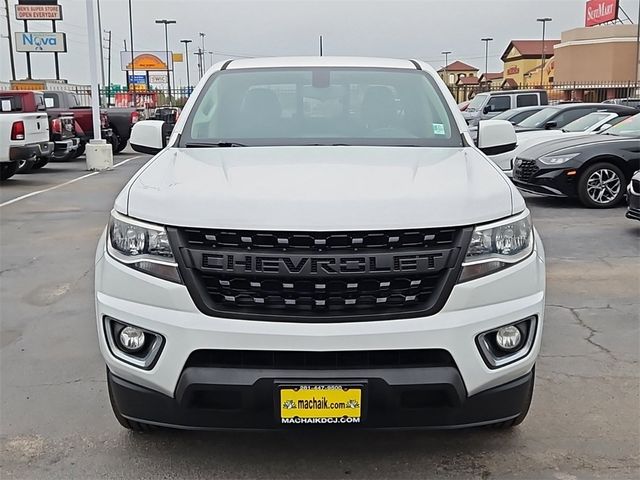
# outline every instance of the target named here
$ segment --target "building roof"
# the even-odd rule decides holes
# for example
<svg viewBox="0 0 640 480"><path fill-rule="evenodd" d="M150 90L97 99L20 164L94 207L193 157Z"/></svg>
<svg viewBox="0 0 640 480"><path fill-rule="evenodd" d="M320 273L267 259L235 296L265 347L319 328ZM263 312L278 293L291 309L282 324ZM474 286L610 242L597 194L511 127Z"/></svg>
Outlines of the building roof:
<svg viewBox="0 0 640 480"><path fill-rule="evenodd" d="M483 81L487 81L498 80L503 78L503 72L487 72L489 73L482 74L480 78L482 82Z"/></svg>
<svg viewBox="0 0 640 480"><path fill-rule="evenodd" d="M520 54L511 59L528 58L541 58L542 54L542 40L512 40L508 45L501 58L504 62L511 51L514 47ZM560 40L552 39L550 40L545 40L544 45L544 53L546 57L554 56L554 46L560 42Z"/></svg>
<svg viewBox="0 0 640 480"><path fill-rule="evenodd" d="M469 76L465 76L467 77L461 77L456 81L456 85L478 85L479 83L479 78L474 76L473 77Z"/></svg>
<svg viewBox="0 0 640 480"><path fill-rule="evenodd" d="M443 67L437 71L442 73L445 69L447 72L466 71L473 71L477 72L479 69L460 61L455 61L444 67Z"/></svg>

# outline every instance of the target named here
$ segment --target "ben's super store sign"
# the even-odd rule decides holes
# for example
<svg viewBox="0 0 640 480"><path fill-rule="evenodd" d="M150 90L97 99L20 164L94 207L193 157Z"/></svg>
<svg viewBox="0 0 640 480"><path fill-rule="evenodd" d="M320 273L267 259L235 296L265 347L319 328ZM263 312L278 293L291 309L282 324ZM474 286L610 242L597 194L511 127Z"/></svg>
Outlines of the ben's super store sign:
<svg viewBox="0 0 640 480"><path fill-rule="evenodd" d="M61 6L57 4L57 0L19 0L17 5L15 5L16 20L62 20L62 11Z"/></svg>

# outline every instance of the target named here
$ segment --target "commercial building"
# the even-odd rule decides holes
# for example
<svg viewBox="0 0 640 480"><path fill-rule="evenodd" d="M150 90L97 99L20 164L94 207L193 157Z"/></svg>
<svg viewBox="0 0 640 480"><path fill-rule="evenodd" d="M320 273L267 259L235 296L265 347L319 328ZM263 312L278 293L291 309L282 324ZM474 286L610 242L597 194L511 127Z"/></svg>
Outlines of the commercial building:
<svg viewBox="0 0 640 480"><path fill-rule="evenodd" d="M479 69L460 61L455 61L437 71L439 75L448 86L455 85L461 78L472 77L477 77Z"/></svg>
<svg viewBox="0 0 640 480"><path fill-rule="evenodd" d="M517 88L526 84L529 79L527 75L532 73L535 69L539 69L542 64L544 56L545 62L551 59L554 55L554 46L560 42L560 40L545 40L544 43L540 40L512 40L508 45L501 58L504 64L503 83L503 88Z"/></svg>
<svg viewBox="0 0 640 480"><path fill-rule="evenodd" d="M606 99L624 97L640 93L634 90L637 84L640 67L637 41L638 25L630 24L612 24L578 28L566 31L561 34L561 42L555 46L555 68L554 81L556 88L561 90L565 99L589 101L600 101Z"/></svg>

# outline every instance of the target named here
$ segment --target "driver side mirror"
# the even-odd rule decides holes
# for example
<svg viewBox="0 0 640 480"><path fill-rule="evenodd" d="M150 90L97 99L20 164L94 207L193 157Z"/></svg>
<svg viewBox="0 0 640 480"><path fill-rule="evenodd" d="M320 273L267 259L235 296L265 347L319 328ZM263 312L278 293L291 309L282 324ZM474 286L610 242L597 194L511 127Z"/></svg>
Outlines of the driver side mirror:
<svg viewBox="0 0 640 480"><path fill-rule="evenodd" d="M494 111L494 106L492 105L486 105L483 109L483 114L487 114Z"/></svg>
<svg viewBox="0 0 640 480"><path fill-rule="evenodd" d="M517 145L517 138L515 130L512 124L505 120L484 120L479 122L477 145L480 150L487 155L495 155L507 152L515 149Z"/></svg>
<svg viewBox="0 0 640 480"><path fill-rule="evenodd" d="M165 125L165 121L155 120L144 120L136 123L132 129L130 139L130 144L133 150L137 152L154 155L160 152L166 146Z"/></svg>
<svg viewBox="0 0 640 480"><path fill-rule="evenodd" d="M550 121L545 124L544 128L548 130L557 128L557 122L553 121Z"/></svg>

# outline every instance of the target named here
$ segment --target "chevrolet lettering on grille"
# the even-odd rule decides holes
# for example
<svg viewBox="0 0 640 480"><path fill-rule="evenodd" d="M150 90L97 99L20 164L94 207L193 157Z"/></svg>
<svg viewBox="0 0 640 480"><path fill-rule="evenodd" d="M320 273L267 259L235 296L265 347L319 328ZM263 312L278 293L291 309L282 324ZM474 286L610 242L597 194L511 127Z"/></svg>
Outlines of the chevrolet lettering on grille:
<svg viewBox="0 0 640 480"><path fill-rule="evenodd" d="M223 252L209 253L192 251L195 264L199 264L202 270L223 273L276 275L281 274L296 276L307 276L364 275L386 275L399 272L412 273L433 273L441 270L446 267L449 261L451 250L429 251L405 252L401 254L383 253L372 255L320 255L316 256L302 255L280 255L250 254L243 252ZM199 256L201 261L196 261Z"/></svg>

